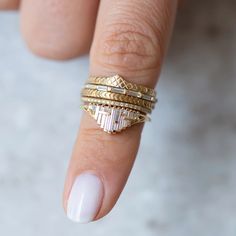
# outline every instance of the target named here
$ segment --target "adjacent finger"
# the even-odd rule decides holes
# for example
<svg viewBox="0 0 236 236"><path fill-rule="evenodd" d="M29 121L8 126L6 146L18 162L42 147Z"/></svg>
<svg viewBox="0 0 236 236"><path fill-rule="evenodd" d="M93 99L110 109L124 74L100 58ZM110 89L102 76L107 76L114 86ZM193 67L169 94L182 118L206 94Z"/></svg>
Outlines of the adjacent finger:
<svg viewBox="0 0 236 236"><path fill-rule="evenodd" d="M3 10L9 10L13 9L13 10L18 8L19 6L20 0L0 0L0 9Z"/></svg>
<svg viewBox="0 0 236 236"><path fill-rule="evenodd" d="M42 1L22 0L21 9L21 26L24 37L30 49L37 54L41 56L57 59L65 59L74 57L86 53L89 49L93 35L94 28L99 0L85 1L87 0L46 0Z"/></svg>
<svg viewBox="0 0 236 236"><path fill-rule="evenodd" d="M123 0L101 0L95 33L90 55L90 73L93 75L104 75L106 76L118 73L126 79L135 83L146 85L151 87L155 86L166 49L174 19L177 5L177 1L169 0L148 0L144 1L136 0L129 1ZM135 125L125 130L118 134L112 135L106 133L99 128L96 123L89 115L84 114L78 136L75 145L68 171L65 187L64 196L64 206L70 219L81 222L88 222L92 220L101 218L109 212L116 202L126 182L135 159L139 144L142 129L142 125Z"/></svg>

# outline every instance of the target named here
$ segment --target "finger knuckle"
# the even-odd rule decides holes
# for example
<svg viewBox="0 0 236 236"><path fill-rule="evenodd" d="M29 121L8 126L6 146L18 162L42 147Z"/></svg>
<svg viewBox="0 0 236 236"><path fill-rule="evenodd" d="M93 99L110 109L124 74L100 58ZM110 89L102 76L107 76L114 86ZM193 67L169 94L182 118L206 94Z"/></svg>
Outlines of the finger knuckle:
<svg viewBox="0 0 236 236"><path fill-rule="evenodd" d="M33 12L29 14L28 9L25 5L27 3L23 3L22 9L21 20L21 31L25 41L29 49L35 54L44 57L52 59L57 59L61 60L73 58L83 54L87 53L89 50L91 39L91 30L88 30L81 34L81 29L80 24L77 28L73 23L78 18L73 15L70 15L71 10L70 7L66 1L51 0L45 2L45 13L45 17L40 17L39 12L35 10L35 8L42 9L42 3L37 2L34 7Z"/></svg>
<svg viewBox="0 0 236 236"><path fill-rule="evenodd" d="M160 64L161 56L161 49L158 40L151 32L151 28L144 25L139 27L132 22L128 23L111 24L107 29L102 40L101 40L99 48L100 52L98 58L100 63L107 67L111 67L124 69L130 71L147 70L156 68Z"/></svg>
<svg viewBox="0 0 236 236"><path fill-rule="evenodd" d="M80 145L82 145L84 151L83 155L94 159L94 155L96 157L96 161L99 163L103 163L103 165L107 165L110 166L114 164L124 163L123 162L124 160L127 156L121 148L124 144L127 145L131 145L131 147L136 146L134 145L133 144L133 140L127 137L121 133L113 134L104 133L104 132L101 128L97 127L86 127L81 130L80 137Z"/></svg>

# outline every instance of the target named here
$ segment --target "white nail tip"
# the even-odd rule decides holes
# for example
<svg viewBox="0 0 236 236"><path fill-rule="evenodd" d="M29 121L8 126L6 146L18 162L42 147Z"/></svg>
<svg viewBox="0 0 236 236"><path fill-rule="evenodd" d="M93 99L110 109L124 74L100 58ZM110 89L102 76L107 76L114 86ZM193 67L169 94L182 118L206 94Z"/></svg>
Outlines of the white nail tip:
<svg viewBox="0 0 236 236"><path fill-rule="evenodd" d="M96 175L88 173L85 173L80 175L76 178L72 188L71 191L68 201L67 208L67 217L73 221L81 223L86 223L90 222L94 219L97 214L102 202L103 194L103 186L102 182Z"/></svg>

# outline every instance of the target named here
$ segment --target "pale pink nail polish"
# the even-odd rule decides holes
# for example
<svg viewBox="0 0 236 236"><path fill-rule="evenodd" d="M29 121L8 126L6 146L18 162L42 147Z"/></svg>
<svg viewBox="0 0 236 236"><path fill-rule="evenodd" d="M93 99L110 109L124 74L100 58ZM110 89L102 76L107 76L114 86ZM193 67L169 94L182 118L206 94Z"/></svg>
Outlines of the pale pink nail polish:
<svg viewBox="0 0 236 236"><path fill-rule="evenodd" d="M78 176L75 180L69 196L67 208L67 214L68 218L74 221L81 223L87 223L93 221L96 216L101 206L103 198L103 184L101 180L95 175L91 173L86 172Z"/></svg>

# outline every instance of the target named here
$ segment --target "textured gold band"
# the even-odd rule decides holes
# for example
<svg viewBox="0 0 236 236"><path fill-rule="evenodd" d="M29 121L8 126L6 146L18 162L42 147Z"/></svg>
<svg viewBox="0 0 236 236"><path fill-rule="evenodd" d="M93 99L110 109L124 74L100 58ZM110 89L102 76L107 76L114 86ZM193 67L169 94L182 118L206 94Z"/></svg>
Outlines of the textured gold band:
<svg viewBox="0 0 236 236"><path fill-rule="evenodd" d="M83 97L81 98L83 102L88 103L100 104L103 105L114 106L126 108L132 109L141 112L145 114L150 113L151 113L151 109L145 108L140 106L127 103L115 101L104 99L95 98L87 97Z"/></svg>
<svg viewBox="0 0 236 236"><path fill-rule="evenodd" d="M153 109L154 107L154 103L138 98L122 94L120 94L109 92L100 91L89 89L84 89L82 92L82 96L89 97L99 98L122 102L129 103L135 105L136 105L149 109Z"/></svg>

